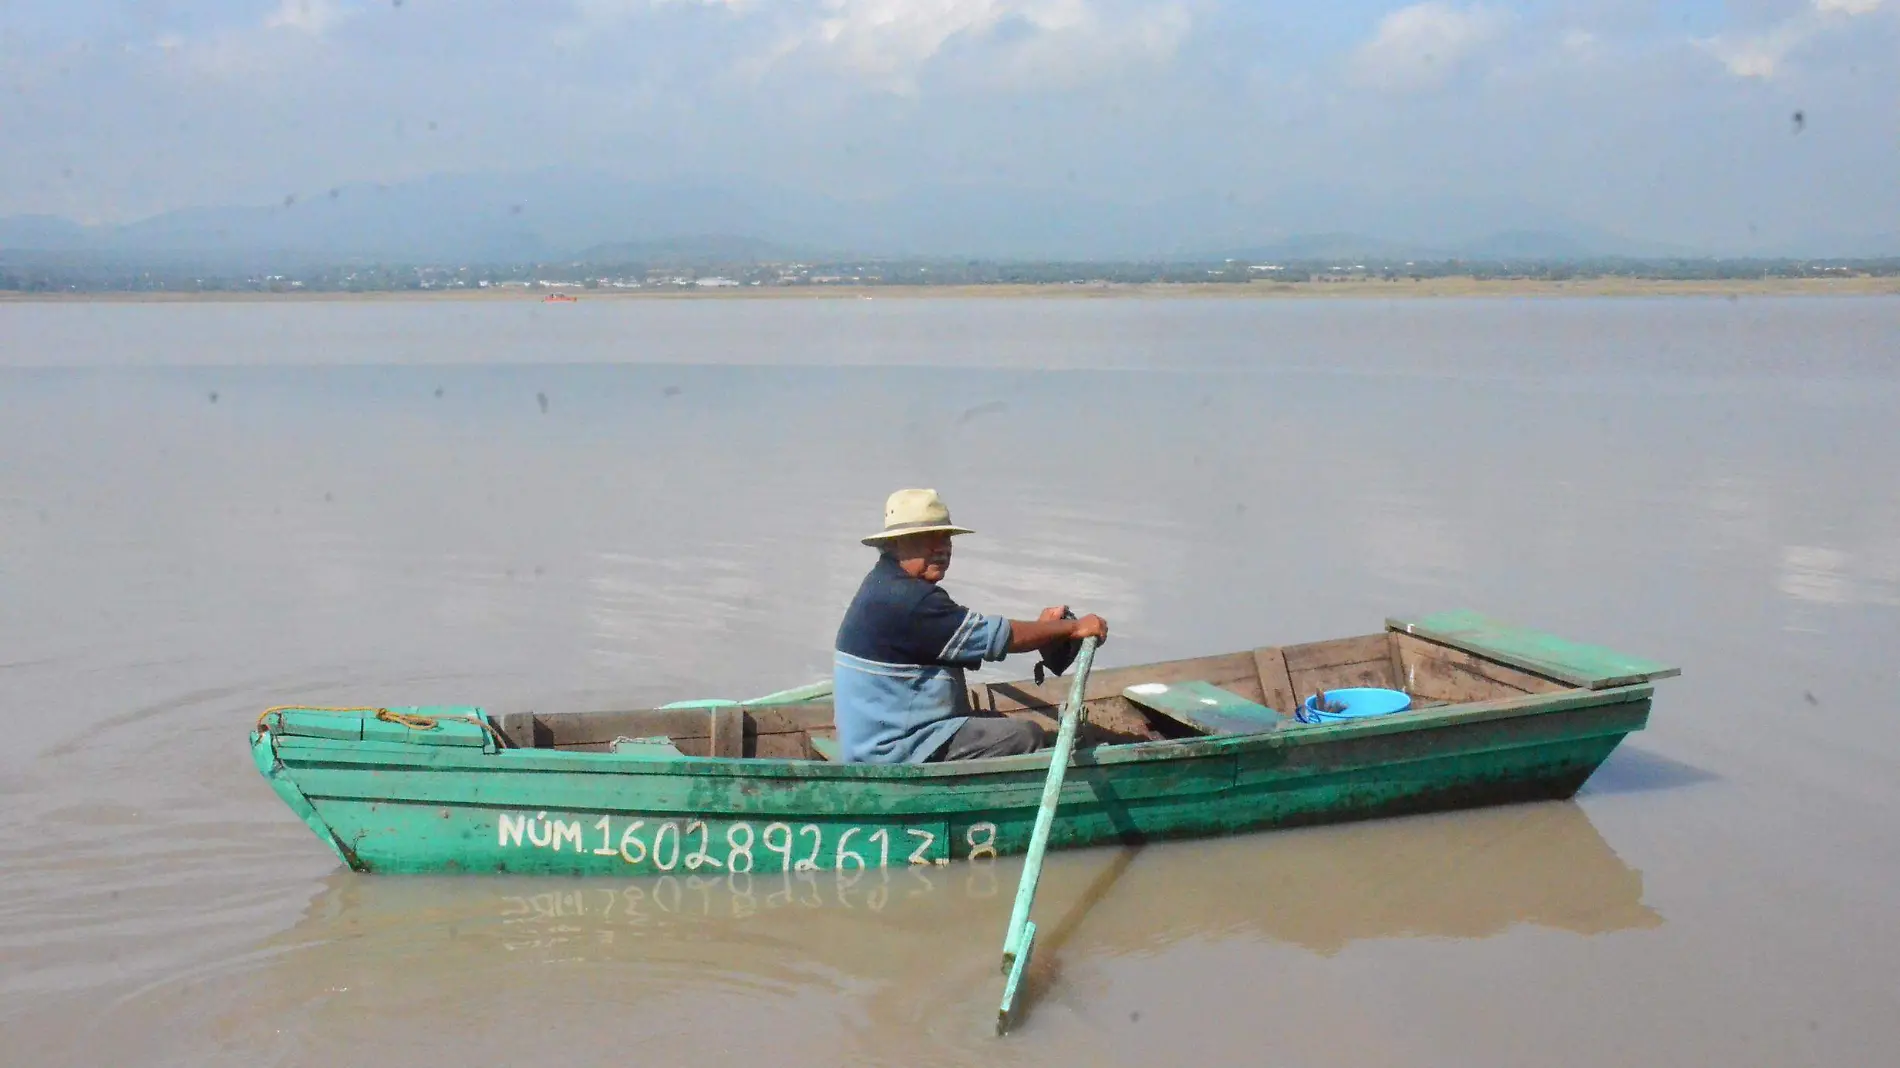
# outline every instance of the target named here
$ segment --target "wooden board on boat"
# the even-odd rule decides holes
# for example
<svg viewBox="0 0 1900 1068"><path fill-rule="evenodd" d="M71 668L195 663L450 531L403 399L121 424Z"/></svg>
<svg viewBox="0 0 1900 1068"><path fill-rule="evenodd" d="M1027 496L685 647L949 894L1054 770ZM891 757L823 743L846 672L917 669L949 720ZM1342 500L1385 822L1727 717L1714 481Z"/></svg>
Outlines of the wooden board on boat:
<svg viewBox="0 0 1900 1068"><path fill-rule="evenodd" d="M1412 619L1387 619L1388 629L1422 637L1484 658L1589 689L1629 685L1680 675L1680 669L1660 662L1626 655L1600 646L1579 643L1539 631L1503 623L1470 611L1454 611Z"/></svg>
<svg viewBox="0 0 1900 1068"><path fill-rule="evenodd" d="M1282 718L1275 710L1204 682L1192 680L1174 684L1158 683L1136 684L1125 689L1122 695L1139 706L1206 734L1245 734L1278 729L1284 724Z"/></svg>

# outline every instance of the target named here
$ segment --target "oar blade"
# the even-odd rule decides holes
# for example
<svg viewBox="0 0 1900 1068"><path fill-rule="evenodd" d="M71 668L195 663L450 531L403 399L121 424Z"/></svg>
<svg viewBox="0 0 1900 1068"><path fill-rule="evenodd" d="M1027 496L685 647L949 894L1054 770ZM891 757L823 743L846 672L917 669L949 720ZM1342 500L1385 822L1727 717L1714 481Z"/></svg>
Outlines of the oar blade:
<svg viewBox="0 0 1900 1068"><path fill-rule="evenodd" d="M1009 970L997 1019L997 1035L1004 1035L1013 1028L1020 1018L1020 1010L1026 996L1026 977L1033 948L1036 929L1033 921L1025 923L1018 950Z"/></svg>

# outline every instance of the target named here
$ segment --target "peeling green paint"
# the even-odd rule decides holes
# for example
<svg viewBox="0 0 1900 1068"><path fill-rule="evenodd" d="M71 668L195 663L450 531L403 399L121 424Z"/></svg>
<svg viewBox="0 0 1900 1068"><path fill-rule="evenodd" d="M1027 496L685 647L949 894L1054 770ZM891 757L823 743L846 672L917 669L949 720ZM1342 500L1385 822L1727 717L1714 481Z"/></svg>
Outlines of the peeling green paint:
<svg viewBox="0 0 1900 1068"><path fill-rule="evenodd" d="M925 864L1025 850L1048 769L1048 753L973 762L886 766L793 760L678 757L353 740L344 738L259 732L251 741L258 768L283 800L354 870L382 872L508 871L610 875L657 870L659 860L701 855L708 871L729 873L750 834L756 871L826 869L874 860L900 866L929 835ZM1651 706L1651 686L1632 685L1428 708L1372 720L1079 749L1061 790L1050 848L1212 835L1426 810L1571 795L1629 731L1643 729ZM767 830L776 844L789 832L791 853L763 849ZM528 830L541 829L550 846L534 847ZM620 840L638 820L625 852Z"/></svg>

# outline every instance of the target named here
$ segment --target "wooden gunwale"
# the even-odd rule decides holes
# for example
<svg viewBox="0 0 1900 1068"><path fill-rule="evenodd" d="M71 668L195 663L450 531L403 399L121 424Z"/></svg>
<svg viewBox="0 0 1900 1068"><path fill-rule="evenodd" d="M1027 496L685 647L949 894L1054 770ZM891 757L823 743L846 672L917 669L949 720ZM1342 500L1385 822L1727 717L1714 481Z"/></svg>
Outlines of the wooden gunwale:
<svg viewBox="0 0 1900 1068"><path fill-rule="evenodd" d="M397 742L346 743L272 735L279 758L297 767L349 766L400 767L437 770L580 773L597 775L910 782L938 779L981 780L1047 771L1048 752L985 760L979 768L963 762L898 765L849 764L769 758L684 757L667 760L625 758L609 753L530 749L423 747ZM1440 728L1642 700L1654 694L1651 684L1641 684L1597 690L1574 690L1433 707L1374 719L1313 725L1248 735L1212 736L1105 745L1077 752L1077 761L1101 767L1224 756L1240 752L1317 746L1397 733L1426 732Z"/></svg>
<svg viewBox="0 0 1900 1068"><path fill-rule="evenodd" d="M812 741L836 729L823 686L784 692L780 702L705 702L652 710L488 714L470 706L412 707L386 725L363 717L361 732L324 722L323 709L289 707L266 714L251 737L253 760L280 797L351 867L360 871L665 872L678 863L749 873L759 848L772 851L764 870L795 870L789 839L796 826L799 871L870 864L857 850L877 842L876 864L942 863L1027 849L1052 753L974 761L891 766L817 760ZM1049 847L1232 834L1286 826L1572 795L1627 734L1646 726L1654 691L1648 679L1608 685L1637 666L1666 678L1667 666L1456 612L1422 621L1457 638L1444 642L1395 628L1376 634L1118 668L1090 674L1084 694L1094 738L1074 753ZM1401 715L1309 725L1284 718L1251 732L1201 734L1164 710L1146 710L1121 692L1131 684L1197 682L1280 709L1307 686L1392 685L1411 691L1416 705ZM1066 680L973 685L972 704L985 712L1045 721ZM1507 666L1488 646L1529 652L1581 683ZM668 736L681 753L650 745L612 750L615 739ZM413 725L428 716L442 717L443 731ZM680 845L690 835L696 852L683 860Z"/></svg>

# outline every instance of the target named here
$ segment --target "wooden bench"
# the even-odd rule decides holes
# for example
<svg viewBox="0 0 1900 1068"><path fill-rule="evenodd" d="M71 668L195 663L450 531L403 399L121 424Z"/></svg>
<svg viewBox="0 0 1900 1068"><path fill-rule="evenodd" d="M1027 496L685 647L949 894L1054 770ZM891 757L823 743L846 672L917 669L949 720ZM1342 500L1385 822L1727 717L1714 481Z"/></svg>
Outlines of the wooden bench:
<svg viewBox="0 0 1900 1068"><path fill-rule="evenodd" d="M1203 681L1194 680L1174 683L1149 683L1130 686L1123 690L1123 697L1141 708L1206 734L1250 734L1276 730L1289 721L1274 710Z"/></svg>
<svg viewBox="0 0 1900 1068"><path fill-rule="evenodd" d="M625 736L614 739L609 746L609 751L619 756L645 760L668 760L685 756L667 736L651 736L634 738Z"/></svg>

